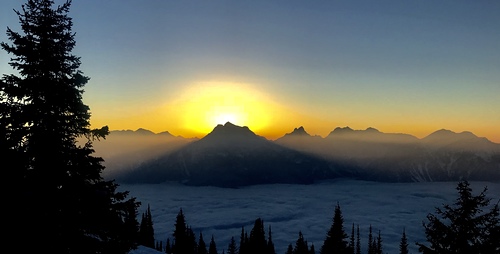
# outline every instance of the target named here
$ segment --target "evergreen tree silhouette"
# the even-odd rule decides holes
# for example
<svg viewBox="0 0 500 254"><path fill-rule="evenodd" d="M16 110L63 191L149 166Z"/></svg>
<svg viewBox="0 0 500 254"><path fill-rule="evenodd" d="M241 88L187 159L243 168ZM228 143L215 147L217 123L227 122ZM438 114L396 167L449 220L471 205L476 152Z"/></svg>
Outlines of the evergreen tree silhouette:
<svg viewBox="0 0 500 254"><path fill-rule="evenodd" d="M426 253L474 253L478 254L489 253L500 253L500 225L499 206L498 202L486 212L485 209L488 208L491 199L486 198L487 186L476 196L473 195L468 181L463 180L459 182L456 188L458 192L459 196L453 205L444 204L443 208L436 208L436 214L427 214L428 223L423 222L427 241L431 245L427 246L421 243L417 243L420 252Z"/></svg>
<svg viewBox="0 0 500 254"><path fill-rule="evenodd" d="M246 231L245 232L244 227L242 227L240 238L239 253L240 254L247 254L249 253L248 242L248 237Z"/></svg>
<svg viewBox="0 0 500 254"><path fill-rule="evenodd" d="M269 226L268 233L267 250L266 254L276 254L275 248L274 244L272 240L272 235L271 226Z"/></svg>
<svg viewBox="0 0 500 254"><path fill-rule="evenodd" d="M350 239L348 249L349 247L349 253L351 254L355 254L355 229L354 224L353 222L352 226Z"/></svg>
<svg viewBox="0 0 500 254"><path fill-rule="evenodd" d="M287 248L286 254L295 254L293 252L293 248L292 244L289 244Z"/></svg>
<svg viewBox="0 0 500 254"><path fill-rule="evenodd" d="M152 248L155 248L155 243L154 232L152 216L149 204L148 205L146 212L142 214L141 222L139 231L139 235L138 244L141 245Z"/></svg>
<svg viewBox="0 0 500 254"><path fill-rule="evenodd" d="M208 254L218 254L215 241L214 238L213 234L211 240L209 244L209 249Z"/></svg>
<svg viewBox="0 0 500 254"><path fill-rule="evenodd" d="M309 250L307 243L304 239L303 235L301 231L299 231L299 235L297 240L296 241L295 246L293 252L295 254L308 254Z"/></svg>
<svg viewBox="0 0 500 254"><path fill-rule="evenodd" d="M267 249L267 242L265 236L264 223L262 219L261 218L257 218L254 223L254 225L250 232L250 236L248 242L248 250L252 253L266 253Z"/></svg>
<svg viewBox="0 0 500 254"><path fill-rule="evenodd" d="M309 254L315 254L315 249L314 244L311 244L310 251L309 249Z"/></svg>
<svg viewBox="0 0 500 254"><path fill-rule="evenodd" d="M89 80L80 70L81 59L71 53L76 45L72 19L69 15L71 0L56 6L53 0L27 0L16 13L20 24L21 33L7 27L7 36L12 44L1 42L0 47L12 56L9 63L16 74L5 74L0 80L0 150L4 171L14 172L10 184L14 186L15 200L23 201L15 204L19 212L14 215L19 239L30 239L30 244L23 246L23 252L32 253L42 250L58 253L125 253L136 247L136 234L130 231L139 223L124 223L132 218L131 211L138 208L139 204L134 198L128 198L128 191L117 192L118 185L112 180L104 180L101 175L104 168L102 158L93 156L93 142L105 137L109 132L107 126L97 129L90 129L90 108L82 102L83 88Z"/></svg>
<svg viewBox="0 0 500 254"><path fill-rule="evenodd" d="M238 254L238 250L236 245L236 241L235 241L234 237L231 237L230 244L229 242L227 254Z"/></svg>
<svg viewBox="0 0 500 254"><path fill-rule="evenodd" d="M399 246L400 254L407 254L409 253L408 246L407 238L406 236L405 229L403 229L403 231L401 239Z"/></svg>
<svg viewBox="0 0 500 254"><path fill-rule="evenodd" d="M377 238L375 243L373 244L376 246L375 249L375 253L378 254L382 254L382 241L381 234L380 230L379 230Z"/></svg>
<svg viewBox="0 0 500 254"><path fill-rule="evenodd" d="M361 249L360 234L359 225L357 225L356 236L356 248L355 253L357 254L361 254Z"/></svg>
<svg viewBox="0 0 500 254"><path fill-rule="evenodd" d="M167 238L165 246L165 253L168 254L172 254L172 248L170 242L170 238Z"/></svg>
<svg viewBox="0 0 500 254"><path fill-rule="evenodd" d="M368 254L373 254L377 253L375 251L374 240L372 230L372 225L369 226L368 244Z"/></svg>
<svg viewBox="0 0 500 254"><path fill-rule="evenodd" d="M202 233L200 232L199 236L198 245L197 253L200 254L206 254L208 253L205 241L204 241Z"/></svg>
<svg viewBox="0 0 500 254"><path fill-rule="evenodd" d="M327 234L320 252L321 254L336 253L345 254L343 253L348 253L348 244L346 240L348 237L344 230L343 223L343 218L339 203L337 203L334 214L333 221L332 225Z"/></svg>
<svg viewBox="0 0 500 254"><path fill-rule="evenodd" d="M182 208L181 209L176 217L176 221L174 227L174 232L173 234L174 242L172 250L174 254L195 254L197 249L196 237L195 237L194 233L191 228L187 226L184 214Z"/></svg>

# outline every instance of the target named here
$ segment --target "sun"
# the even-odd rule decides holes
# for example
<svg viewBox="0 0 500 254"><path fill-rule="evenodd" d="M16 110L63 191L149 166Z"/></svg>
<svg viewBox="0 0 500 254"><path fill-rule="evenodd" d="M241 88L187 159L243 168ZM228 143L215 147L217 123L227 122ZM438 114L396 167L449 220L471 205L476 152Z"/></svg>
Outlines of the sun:
<svg viewBox="0 0 500 254"><path fill-rule="evenodd" d="M213 128L219 124L223 124L230 122L236 125L246 126L255 131L266 127L269 123L272 117L269 108L272 108L269 97L247 85L237 83L221 82L203 82L192 85L184 91L176 105L180 109L179 113L182 119L182 123L184 127L198 133L209 133Z"/></svg>

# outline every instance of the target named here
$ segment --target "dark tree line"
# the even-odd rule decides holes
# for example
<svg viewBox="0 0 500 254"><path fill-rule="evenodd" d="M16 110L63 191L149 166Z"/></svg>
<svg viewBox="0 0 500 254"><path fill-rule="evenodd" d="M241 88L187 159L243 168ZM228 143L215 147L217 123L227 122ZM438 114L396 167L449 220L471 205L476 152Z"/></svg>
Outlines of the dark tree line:
<svg viewBox="0 0 500 254"><path fill-rule="evenodd" d="M500 220L498 203L494 205L487 211L485 210L489 205L490 200L485 197L486 188L478 195L474 197L467 181L460 181L457 187L459 197L453 207L445 204L443 209L436 207L437 215L431 214L427 215L428 223L423 222L424 229L430 246L420 243L416 243L419 248L419 252L426 254L448 253L461 254L476 253L483 254L500 254ZM361 245L359 225L352 224L349 236L344 227L344 220L339 203L335 207L331 226L327 232L319 253L324 254L359 254L363 253ZM200 232L198 242L191 228L187 226L182 209L177 216L172 239L168 238L164 249L161 244L156 243L156 249L171 254L189 253L210 254L220 254L216 247L214 237L212 236L208 250ZM271 225L268 229L268 233L266 238L264 222L261 218L257 218L249 234L242 226L239 244L238 246L233 236L226 249L221 250L225 254L250 254L255 253L272 254L276 253L272 237ZM286 254L315 254L316 252L314 244L309 244L301 231L299 231L297 240L287 246ZM369 225L366 247L366 254L384 254L381 230L374 232L372 225ZM403 228L399 246L399 254L410 254L408 240L405 229Z"/></svg>

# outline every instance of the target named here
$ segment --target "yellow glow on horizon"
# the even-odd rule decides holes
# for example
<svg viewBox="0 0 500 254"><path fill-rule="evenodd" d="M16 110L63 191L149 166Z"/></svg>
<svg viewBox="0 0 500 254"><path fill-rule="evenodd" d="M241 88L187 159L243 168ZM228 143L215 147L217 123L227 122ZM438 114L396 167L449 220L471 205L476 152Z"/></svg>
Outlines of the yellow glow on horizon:
<svg viewBox="0 0 500 254"><path fill-rule="evenodd" d="M241 126L247 126L254 131L258 131L267 127L271 120L272 116L269 109L271 104L270 98L246 85L237 83L219 82L201 82L191 86L182 93L179 99L171 104L180 110L178 114L180 118L183 127L197 133L204 134L209 133L216 125L228 122Z"/></svg>

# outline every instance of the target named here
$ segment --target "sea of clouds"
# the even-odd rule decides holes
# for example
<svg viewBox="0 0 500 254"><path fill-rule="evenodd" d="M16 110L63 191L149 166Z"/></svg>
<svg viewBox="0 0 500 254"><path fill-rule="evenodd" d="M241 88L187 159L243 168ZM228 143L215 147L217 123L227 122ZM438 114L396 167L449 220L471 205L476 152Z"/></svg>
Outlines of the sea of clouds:
<svg viewBox="0 0 500 254"><path fill-rule="evenodd" d="M425 243L425 235L422 223L427 221L426 216L445 204L453 204L458 196L455 182L388 183L339 179L310 185L276 184L251 186L235 189L212 187L193 187L174 183L154 184L120 184L119 190L130 190L130 197L136 197L141 203L139 210L139 219L149 204L152 214L156 240L165 243L168 237L172 241L175 219L181 207L188 224L198 237L201 231L207 246L213 234L219 253L226 249L232 236L239 243L242 226L249 234L256 218L263 218L266 229L271 225L273 241L278 254L284 254L289 243L294 245L300 230L309 244L313 243L318 254L327 232L331 225L335 206L338 202L341 208L346 232L350 235L352 224L360 227L362 253L366 253L369 226L372 225L374 236L381 232L383 253L399 253L399 241L405 228L411 253L418 253L415 242ZM471 187L475 196L488 186L487 196L494 199L490 202L495 205L499 200L500 183L480 182L471 182ZM142 248L136 252L145 253Z"/></svg>

